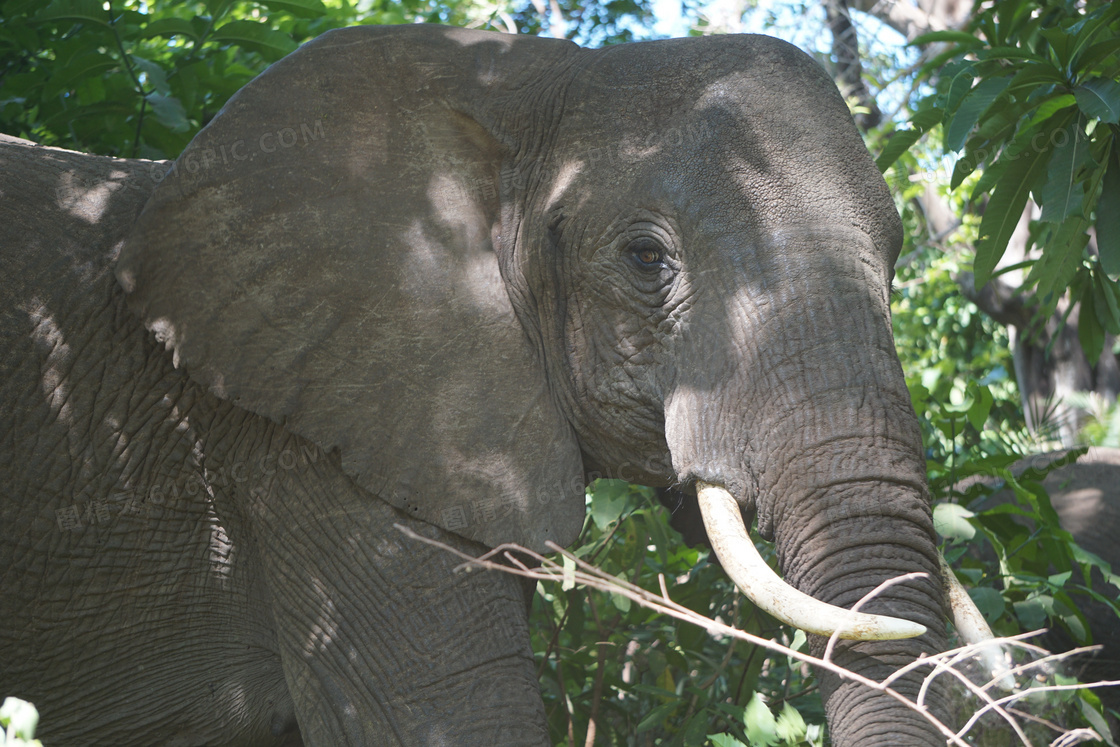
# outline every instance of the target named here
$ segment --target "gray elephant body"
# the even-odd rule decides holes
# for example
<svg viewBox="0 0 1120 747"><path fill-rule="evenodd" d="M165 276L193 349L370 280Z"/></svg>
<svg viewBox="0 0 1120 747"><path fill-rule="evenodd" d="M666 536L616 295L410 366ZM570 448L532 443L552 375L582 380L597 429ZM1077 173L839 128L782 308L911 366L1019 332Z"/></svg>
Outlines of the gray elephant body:
<svg viewBox="0 0 1120 747"><path fill-rule="evenodd" d="M115 256L163 169L155 163L88 156L0 140L4 233L1 401L7 403L3 426L3 607L0 688L35 702L42 712L41 736L50 744L300 745L291 687L317 689L323 723L303 721L310 734L346 734L352 744L372 743L389 734L400 744L473 744L547 744L526 626L524 592L511 576L454 573L455 556L406 541L392 526L398 522L471 553L485 549L365 497L342 472L337 456L213 396L183 374L129 310L112 272ZM283 645L304 653L328 646L378 654L360 657L362 694L349 693L340 673L298 656L284 670ZM330 532L327 512L349 538L318 557L307 512L313 497L318 531ZM337 577L329 567L356 557L370 578ZM286 604L277 606L268 588L286 586ZM356 619L345 606L358 598L365 609ZM278 641L278 627L301 637ZM384 705L359 710L358 702Z"/></svg>
<svg viewBox="0 0 1120 747"><path fill-rule="evenodd" d="M571 543L582 525L585 477L592 471L654 485L700 481L725 487L776 546L789 582L819 599L849 607L885 579L916 570L931 576L893 587L864 608L924 624L929 633L904 641L841 641L832 659L874 678L946 645L944 607L919 433L891 339L887 294L902 235L892 201L831 81L800 51L765 37L694 38L585 51L565 42L427 27L331 31L272 67L227 103L153 190L154 163L102 159L6 141L2 147L0 421L4 583L0 688L39 703L49 744L543 745L548 737L532 664L523 584L502 573L453 574L454 556L400 536L395 522L474 554L502 542ZM834 744L935 745L943 738L916 714L874 691L822 674ZM898 679L899 690L916 695L922 672ZM940 710L936 686L925 701Z"/></svg>

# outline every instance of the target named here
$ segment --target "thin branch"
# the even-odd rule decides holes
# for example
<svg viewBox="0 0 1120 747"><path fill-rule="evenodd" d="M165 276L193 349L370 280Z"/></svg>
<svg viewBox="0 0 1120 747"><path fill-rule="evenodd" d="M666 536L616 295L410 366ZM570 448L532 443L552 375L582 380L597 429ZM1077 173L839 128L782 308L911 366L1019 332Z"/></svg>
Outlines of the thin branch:
<svg viewBox="0 0 1120 747"><path fill-rule="evenodd" d="M135 71L127 53L124 48L122 40L116 27L116 18L113 9L111 0L105 4L108 15L108 22L127 72L134 83L137 91L141 97L141 103L131 155L134 159L137 156L143 122L148 104L147 97L144 87Z"/></svg>
<svg viewBox="0 0 1120 747"><path fill-rule="evenodd" d="M702 627L712 635L747 641L754 645L807 663L882 693L916 712L944 736L948 744L969 747L962 738L984 713L994 711L1010 723L1025 745L1030 745L1013 715L1002 707L1032 693L1110 686L1120 682L1101 682L1070 685L1036 687L993 700L987 691L995 684L1005 680L1009 673L1003 673L983 686L977 686L952 666L986 645L1004 644L1032 650L1042 650L1018 640L1030 634L990 641L923 657L905 666L881 683L839 666L826 658L818 658L710 619L671 600L663 577L659 577L660 595L608 574L581 560L553 543L546 545L576 566L574 573L551 559L520 546L512 544L500 545L478 559L437 541L421 536L401 525L396 528L410 538L444 549L463 559L464 567L475 566L544 581L562 582L566 579L599 590L624 596L647 608ZM923 704L910 700L889 685L907 671L923 666L932 668L927 681L945 672L963 681L966 687L986 703L959 732L955 732L937 719ZM1081 651L1072 651L1008 670L1013 673L1036 667L1043 662L1075 655ZM538 566L533 568L515 558L514 552L527 557ZM907 579L903 576L885 583L882 588ZM494 556L504 558L510 565L493 561ZM874 592L860 602L874 596Z"/></svg>

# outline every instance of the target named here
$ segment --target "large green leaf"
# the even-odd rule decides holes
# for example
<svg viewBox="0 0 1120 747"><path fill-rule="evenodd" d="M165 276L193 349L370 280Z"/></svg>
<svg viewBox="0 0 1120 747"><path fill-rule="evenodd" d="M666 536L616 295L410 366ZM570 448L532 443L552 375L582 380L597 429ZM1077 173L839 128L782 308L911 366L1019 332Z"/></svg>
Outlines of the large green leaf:
<svg viewBox="0 0 1120 747"><path fill-rule="evenodd" d="M1084 53L1076 62L1081 68L1090 70L1109 56L1120 50L1120 35L1116 37L1099 42L1088 48Z"/></svg>
<svg viewBox="0 0 1120 747"><path fill-rule="evenodd" d="M262 23L251 21L240 20L228 22L213 32L212 38L219 41L231 42L260 53L270 59L277 59L295 50L299 46L289 36Z"/></svg>
<svg viewBox="0 0 1120 747"><path fill-rule="evenodd" d="M892 133L886 145L876 159L876 163L881 173L885 173L911 146L923 137L926 131L919 129L904 129Z"/></svg>
<svg viewBox="0 0 1120 747"><path fill-rule="evenodd" d="M1060 222L1072 215L1081 215L1084 193L1084 183L1078 176L1082 168L1092 160L1089 151L1089 140L1079 119L1073 121L1064 129L1054 135L1065 133L1052 155L1047 173L1047 181L1041 192L1041 201L1043 205L1041 220L1045 222Z"/></svg>
<svg viewBox="0 0 1120 747"><path fill-rule="evenodd" d="M1110 280L1102 272L1094 272L1092 289L1094 307L1101 325L1109 334L1120 335L1120 300L1117 296L1120 291L1117 282Z"/></svg>
<svg viewBox="0 0 1120 747"><path fill-rule="evenodd" d="M968 93L961 103L948 126L945 138L945 147L947 151L958 151L962 148L969 133L981 116L1010 84L1011 78L1003 77L1001 78L991 78L982 81Z"/></svg>
<svg viewBox="0 0 1120 747"><path fill-rule="evenodd" d="M1008 94L1017 94L1020 90L1033 91L1038 89L1041 85L1052 84L1065 84L1065 78L1058 69L1048 62L1042 61L1032 62L1022 66L1022 69L1013 77L1008 89Z"/></svg>
<svg viewBox="0 0 1120 747"><path fill-rule="evenodd" d="M967 590L968 594L989 623L999 620L1005 609L1005 602L1002 594L995 589L988 587L974 587Z"/></svg>
<svg viewBox="0 0 1120 747"><path fill-rule="evenodd" d="M887 143L875 161L882 174L933 126L942 121L943 109L932 107L916 112L910 119L910 129L898 130L891 134Z"/></svg>
<svg viewBox="0 0 1120 747"><path fill-rule="evenodd" d="M777 722L772 713L760 694L756 692L747 706L744 718L748 738L752 746L767 747L778 744L781 740L777 733Z"/></svg>
<svg viewBox="0 0 1120 747"><path fill-rule="evenodd" d="M158 93L150 93L145 97L158 121L170 130L177 133L186 132L190 126L183 108L178 99Z"/></svg>
<svg viewBox="0 0 1120 747"><path fill-rule="evenodd" d="M1056 302L1056 298L1073 280L1082 265L1082 252L1088 240L1086 231L1089 222L1082 218L1071 218L1058 226L1045 246L1041 257L1034 264L1026 280L1027 285L1037 283L1036 292L1039 298L1044 299L1054 293L1047 307L1052 309Z"/></svg>
<svg viewBox="0 0 1120 747"><path fill-rule="evenodd" d="M1120 159L1117 148L1120 143L1114 141L1113 150L1109 157L1100 195L1096 208L1096 234L1101 265L1105 272L1114 277L1120 274Z"/></svg>
<svg viewBox="0 0 1120 747"><path fill-rule="evenodd" d="M1024 129L1032 127L1041 123L1047 120L1058 112L1062 110L1076 105L1077 101L1075 97L1071 94L1060 94L1044 101L1038 107L1036 111L1024 126Z"/></svg>
<svg viewBox="0 0 1120 747"><path fill-rule="evenodd" d="M1010 161L994 189L981 221L974 265L975 282L979 288L987 283L1004 252L1010 237L1021 217L1033 186L1046 171L1052 147L1049 128L1044 128L1036 134L1043 136L1026 138L1022 148L1005 155Z"/></svg>
<svg viewBox="0 0 1120 747"><path fill-rule="evenodd" d="M968 520L975 515L972 511L958 504L950 503L939 503L933 507L933 519L935 531L941 536L947 539L965 541L971 540L976 535L976 529Z"/></svg>
<svg viewBox="0 0 1120 747"><path fill-rule="evenodd" d="M1084 353L1090 365L1095 366L1099 359L1104 345L1105 332L1100 323L1094 302L1092 290L1090 282L1086 287L1080 298L1080 305L1078 323L1078 336Z"/></svg>
<svg viewBox="0 0 1120 747"><path fill-rule="evenodd" d="M167 83L166 77L166 73L162 67L157 63L135 55L130 55L131 60L136 69L145 75L145 83L147 88L165 96L170 95L170 89Z"/></svg>
<svg viewBox="0 0 1120 747"><path fill-rule="evenodd" d="M1074 95L1080 108L1085 114L1110 124L1120 123L1120 83L1102 78L1095 78L1086 81L1074 89Z"/></svg>
<svg viewBox="0 0 1120 747"><path fill-rule="evenodd" d="M271 10L280 10L287 11L296 15L308 18L319 18L327 12L321 0L256 0L259 4Z"/></svg>
<svg viewBox="0 0 1120 747"><path fill-rule="evenodd" d="M141 38L149 38L159 36L171 37L177 35L184 35L194 39L200 38L190 21L180 18L168 17L154 20L146 24L141 30L139 36Z"/></svg>
<svg viewBox="0 0 1120 747"><path fill-rule="evenodd" d="M34 19L38 21L49 21L68 20L79 22L93 23L102 26L109 27L109 14L100 0L53 0L48 6L36 13Z"/></svg>
<svg viewBox="0 0 1120 747"><path fill-rule="evenodd" d="M942 31L936 31L921 35L909 42L909 46L924 46L933 43L955 43L965 47L971 47L983 45L983 41L972 34L963 31L946 30Z"/></svg>
<svg viewBox="0 0 1120 747"><path fill-rule="evenodd" d="M47 98L53 98L72 88L84 79L99 76L119 65L118 61L108 54L92 50L75 55L68 63L55 69L43 90L43 96Z"/></svg>

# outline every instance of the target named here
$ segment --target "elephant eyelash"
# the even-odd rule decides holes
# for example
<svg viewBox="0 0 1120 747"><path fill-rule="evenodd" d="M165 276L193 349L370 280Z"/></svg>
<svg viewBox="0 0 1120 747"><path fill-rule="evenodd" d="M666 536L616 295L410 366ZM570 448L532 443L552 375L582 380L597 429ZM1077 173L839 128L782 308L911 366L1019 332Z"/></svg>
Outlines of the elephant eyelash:
<svg viewBox="0 0 1120 747"><path fill-rule="evenodd" d="M902 299L903 295L901 288L892 283L889 290L889 297L891 301L899 300Z"/></svg>

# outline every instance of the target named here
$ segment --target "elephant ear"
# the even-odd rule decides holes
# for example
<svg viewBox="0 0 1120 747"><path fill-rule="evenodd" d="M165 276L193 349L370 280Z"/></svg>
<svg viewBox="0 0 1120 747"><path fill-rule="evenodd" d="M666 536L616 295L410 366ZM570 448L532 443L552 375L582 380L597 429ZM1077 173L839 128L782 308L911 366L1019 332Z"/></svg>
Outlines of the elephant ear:
<svg viewBox="0 0 1120 747"><path fill-rule="evenodd" d="M279 62L239 92L197 137L162 180L118 258L117 276L134 308L190 375L219 396L283 425L328 450L338 448L344 470L362 487L419 518L491 546L512 541L542 550L547 539L566 545L580 532L584 511L582 462L574 432L552 398L536 343L519 322L507 292L511 263L499 261L503 246L501 176L503 158L518 145L518 133L497 129L518 89L530 84L529 75L580 51L567 42L436 27L361 27L329 32Z"/></svg>

